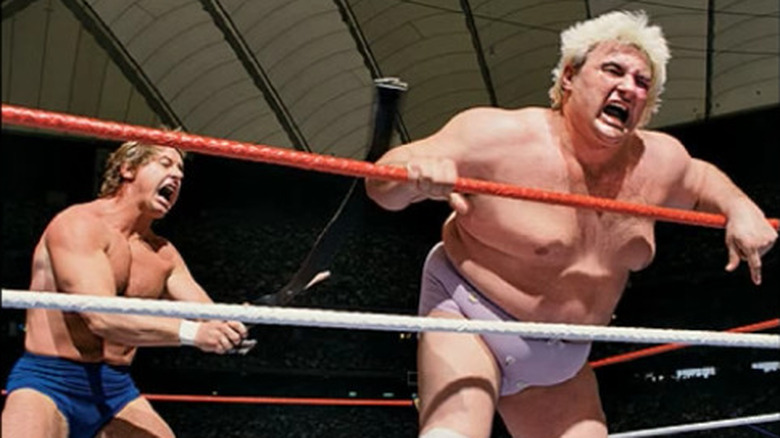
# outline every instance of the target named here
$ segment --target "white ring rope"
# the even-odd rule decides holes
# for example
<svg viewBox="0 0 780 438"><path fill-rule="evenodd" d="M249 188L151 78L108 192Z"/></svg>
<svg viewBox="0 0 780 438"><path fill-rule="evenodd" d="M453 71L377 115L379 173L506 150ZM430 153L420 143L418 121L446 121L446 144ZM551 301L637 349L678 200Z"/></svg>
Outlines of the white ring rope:
<svg viewBox="0 0 780 438"><path fill-rule="evenodd" d="M595 341L641 343L679 343L695 345L780 349L780 335L764 334L749 334L692 330L611 327L579 325L449 319L413 316L292 308L251 306L238 304L208 304L174 301L43 292L36 292L2 289L2 307L7 308L23 308L38 307L80 312L98 312L139 314L198 319L238 320L246 323L273 325L291 325L407 332L436 331L520 335L531 338L560 339L575 341Z"/></svg>
<svg viewBox="0 0 780 438"><path fill-rule="evenodd" d="M736 418L732 419L720 420L674 426L670 426L657 428L610 434L608 438L634 438L658 436L663 435L723 428L763 423L780 421L780 413L767 414Z"/></svg>

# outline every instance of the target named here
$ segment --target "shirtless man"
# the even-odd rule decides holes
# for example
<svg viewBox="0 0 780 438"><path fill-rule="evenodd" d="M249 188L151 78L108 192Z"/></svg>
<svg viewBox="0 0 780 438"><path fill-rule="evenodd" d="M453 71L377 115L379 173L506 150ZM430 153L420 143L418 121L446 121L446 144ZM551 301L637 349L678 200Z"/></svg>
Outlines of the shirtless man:
<svg viewBox="0 0 780 438"><path fill-rule="evenodd" d="M7 388L9 393L2 416L2 437L91 437L97 435L107 437L173 437L171 429L140 394L129 374L129 366L139 346L166 346L193 345L204 351L222 354L248 342L244 325L236 321L195 322L172 318L111 314L75 313L41 309L28 309L26 317L25 353L10 373ZM124 144L109 157L99 198L91 202L72 206L59 213L46 228L35 250L33 258L31 290L96 295L178 300L211 303L211 299L192 277L183 259L171 243L155 234L151 228L152 222L165 216L178 199L184 174L182 154L176 149L130 142Z"/></svg>
<svg viewBox="0 0 780 438"><path fill-rule="evenodd" d="M613 12L574 26L562 34L562 56L550 91L553 109L531 108L512 110L477 108L460 113L434 135L390 151L377 163L405 167L409 173L409 183L367 181L368 194L380 205L393 211L425 199L448 200L454 212L443 226L443 240L428 256L422 278L420 314L436 317L607 325L631 273L646 267L654 256L653 220L489 196L464 197L451 191L458 176L648 204L719 212L729 217L725 236L730 256L726 269L732 271L745 259L756 284L761 282L761 256L771 248L777 236L759 208L713 165L691 158L677 140L663 133L641 130L656 109L663 86L669 53L660 28L648 25L644 13ZM607 437L607 429L595 378L586 361L590 343L430 332L420 337L418 356L421 437L429 438L489 437L496 408L513 436L528 438L553 437Z"/></svg>

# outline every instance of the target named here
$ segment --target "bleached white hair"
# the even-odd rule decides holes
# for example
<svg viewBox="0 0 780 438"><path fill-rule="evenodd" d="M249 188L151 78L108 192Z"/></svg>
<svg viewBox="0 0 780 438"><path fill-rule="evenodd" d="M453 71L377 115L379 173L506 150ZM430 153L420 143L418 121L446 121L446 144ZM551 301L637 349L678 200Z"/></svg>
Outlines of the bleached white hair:
<svg viewBox="0 0 780 438"><path fill-rule="evenodd" d="M561 33L561 57L557 66L553 69L552 74L554 83L549 92L553 109L560 109L563 101L562 79L565 68L570 65L577 71L585 62L588 53L600 43L612 41L635 46L645 53L651 65L652 71L651 85L648 94L647 105L640 119L640 126L646 125L660 106L660 98L666 79L666 65L670 57L670 52L660 27L656 25L649 26L647 16L644 11L614 11L589 20L577 23Z"/></svg>

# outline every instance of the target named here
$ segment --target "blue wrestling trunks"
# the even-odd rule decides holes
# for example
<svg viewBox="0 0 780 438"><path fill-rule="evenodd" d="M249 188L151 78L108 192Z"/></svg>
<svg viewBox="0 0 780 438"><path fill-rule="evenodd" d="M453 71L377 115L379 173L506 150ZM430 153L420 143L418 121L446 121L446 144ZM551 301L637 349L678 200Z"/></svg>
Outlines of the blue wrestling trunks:
<svg viewBox="0 0 780 438"><path fill-rule="evenodd" d="M106 424L127 404L140 396L139 392L129 374L129 367L108 365L104 363L83 363L56 357L38 355L27 352L16 362L8 378L7 387L8 393L18 389L33 389L51 398L68 423L70 437L79 438L93 437Z"/></svg>
<svg viewBox="0 0 780 438"><path fill-rule="evenodd" d="M516 335L482 334L482 338L492 353L501 373L502 379L500 392L502 396L514 394L530 386L549 386L563 382L575 376L587 361L591 346L591 342L570 342L557 339L526 339ZM431 251L426 260L423 272L419 310L419 314L425 316L433 310L438 310L476 320L515 321L517 320L485 297L458 272L447 257L442 243L438 243Z"/></svg>

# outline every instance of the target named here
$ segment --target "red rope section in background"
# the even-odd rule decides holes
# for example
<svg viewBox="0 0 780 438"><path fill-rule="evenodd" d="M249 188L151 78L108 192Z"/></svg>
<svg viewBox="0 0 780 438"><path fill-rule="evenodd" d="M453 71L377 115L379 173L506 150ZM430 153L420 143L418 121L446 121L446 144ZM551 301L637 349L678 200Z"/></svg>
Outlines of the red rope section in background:
<svg viewBox="0 0 780 438"><path fill-rule="evenodd" d="M221 403L257 404L286 405L354 406L375 406L398 407L409 407L414 405L414 401L405 399L312 398L276 397L234 396L203 395L141 394L150 401L173 402ZM688 347L688 344L667 344L616 355L590 362L592 369L630 361L644 357L651 356ZM780 326L780 318L776 318L730 329L726 332L752 332L774 328ZM2 389L2 396L7 395L7 391Z"/></svg>
<svg viewBox="0 0 780 438"><path fill-rule="evenodd" d="M397 407L410 407L414 405L414 401L405 399L374 399L340 398L312 398L278 397L236 396L202 395L145 394L141 394L150 401L173 402L257 404L282 405L337 406L374 406ZM688 344L667 344L612 356L590 362L592 369L630 361L688 347ZM752 332L764 330L780 326L780 318L776 318L726 330L728 332ZM2 389L2 396L7 396L7 391Z"/></svg>
<svg viewBox="0 0 780 438"><path fill-rule="evenodd" d="M644 357L651 356L675 350L686 348L689 344L670 343L638 350L631 352L616 355L590 362L591 368L597 368L605 366L629 361ZM742 333L759 331L780 326L780 318L778 318L738 327L726 330L728 332L735 332Z"/></svg>
<svg viewBox="0 0 780 438"><path fill-rule="evenodd" d="M142 394L143 397L151 401L193 403L213 403L246 404L291 405L326 406L374 406L397 407L410 407L414 404L413 400L401 399L384 399L318 398L274 397L232 396L204 395L183 395L161 394ZM6 396L8 391L2 390L1 396Z"/></svg>
<svg viewBox="0 0 780 438"><path fill-rule="evenodd" d="M119 141L131 140L174 147L206 154L275 164L348 176L405 182L408 178L405 168L391 166L380 166L358 160L333 157L268 146L194 135L181 132L164 131L141 126L122 124L66 114L38 110L2 104L2 121L9 124L40 128ZM631 215L678 223L723 228L727 219L721 215L645 205L575 194L553 192L473 179L457 178L454 190L461 193L492 195ZM780 225L779 219L768 219L776 230Z"/></svg>
<svg viewBox="0 0 780 438"><path fill-rule="evenodd" d="M244 396L190 395L150 394L145 394L144 397L152 401L179 402L224 403L257 404L288 405L329 406L375 406L398 407L409 407L413 405L413 401L405 399L362 399L340 398L307 398L285 397L260 397Z"/></svg>

